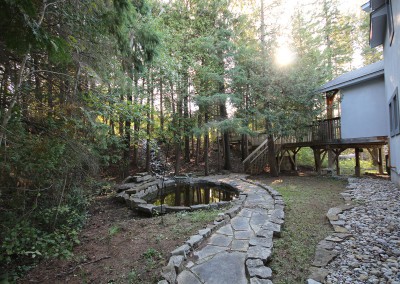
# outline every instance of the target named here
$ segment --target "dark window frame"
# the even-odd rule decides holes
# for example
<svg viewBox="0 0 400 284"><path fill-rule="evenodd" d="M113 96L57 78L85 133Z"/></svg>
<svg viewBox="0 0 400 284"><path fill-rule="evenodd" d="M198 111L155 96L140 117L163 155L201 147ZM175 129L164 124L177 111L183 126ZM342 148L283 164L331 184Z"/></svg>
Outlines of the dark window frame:
<svg viewBox="0 0 400 284"><path fill-rule="evenodd" d="M397 86L389 102L389 106L390 132L390 136L393 137L399 134L400 134L400 114L399 101L398 88Z"/></svg>
<svg viewBox="0 0 400 284"><path fill-rule="evenodd" d="M389 42L390 46L391 46L393 41L394 35L394 24L392 6L392 0L386 0L387 12L387 18Z"/></svg>

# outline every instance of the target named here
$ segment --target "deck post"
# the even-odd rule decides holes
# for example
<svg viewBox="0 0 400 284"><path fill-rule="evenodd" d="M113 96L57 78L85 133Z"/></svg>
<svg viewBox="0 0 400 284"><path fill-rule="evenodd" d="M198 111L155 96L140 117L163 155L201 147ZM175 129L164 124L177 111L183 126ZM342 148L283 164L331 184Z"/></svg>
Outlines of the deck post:
<svg viewBox="0 0 400 284"><path fill-rule="evenodd" d="M343 151L343 149L332 149L332 151L334 154L334 161L336 168L336 175L339 176L340 174L340 168L339 157L340 155Z"/></svg>
<svg viewBox="0 0 400 284"><path fill-rule="evenodd" d="M315 164L315 169L318 174L321 174L321 153L319 149L313 148L311 149L313 149Z"/></svg>
<svg viewBox="0 0 400 284"><path fill-rule="evenodd" d="M383 174L384 173L383 168L383 161L382 148L381 146L378 150L378 162L379 174Z"/></svg>
<svg viewBox="0 0 400 284"><path fill-rule="evenodd" d="M360 165L360 148L355 148L355 160L356 158L355 173L356 177L360 177L361 176Z"/></svg>
<svg viewBox="0 0 400 284"><path fill-rule="evenodd" d="M300 151L301 147L298 147L293 150L292 149L293 155L294 156L290 155L290 151L288 151L290 161L292 168L292 170L296 171L298 170L297 165L296 157L298 152Z"/></svg>

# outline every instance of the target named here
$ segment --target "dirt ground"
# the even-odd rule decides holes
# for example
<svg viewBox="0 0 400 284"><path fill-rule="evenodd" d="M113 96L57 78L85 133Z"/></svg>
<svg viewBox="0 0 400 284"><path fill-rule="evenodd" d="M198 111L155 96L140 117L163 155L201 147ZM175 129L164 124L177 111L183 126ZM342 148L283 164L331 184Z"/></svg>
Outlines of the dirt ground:
<svg viewBox="0 0 400 284"><path fill-rule="evenodd" d="M123 204L118 203L112 198L104 196L97 198L90 208L90 217L80 236L81 244L74 249L74 257L70 260L47 260L43 261L27 275L17 283L156 283L160 278L160 270L166 263L172 250L183 243L193 233L207 225L218 212L209 213L199 217L188 214L174 214L150 218L137 215Z"/></svg>
<svg viewBox="0 0 400 284"><path fill-rule="evenodd" d="M157 283L160 278L161 268L165 265L171 251L180 245L199 229L203 228L214 219L218 212L191 213L171 214L150 218L137 215L123 204L118 203L109 196L98 196L90 208L88 222L80 234L81 244L75 247L73 260L46 260L41 263L17 283L146 283ZM287 204L287 219L286 229L290 229L291 219L298 230L294 235L298 235L306 229L313 235L317 231L322 231L320 225L330 230L326 223L325 216L327 209L339 203L338 194L344 187L342 181L332 182L332 179L316 177L312 174L292 174L283 174L276 179L265 178L265 175L253 178L284 190L283 194ZM297 266L282 257L282 263L274 267L279 273L279 266L285 271ZM291 246L289 240L282 238L282 245L288 248L276 254L287 254ZM304 247L308 258L313 255L314 243ZM315 239L308 236L303 236L294 247L298 246L305 239ZM298 222L302 212L306 214L303 222ZM310 214L310 208L316 208L315 215ZM312 223L317 227L306 227ZM285 188L289 189L287 197ZM292 253L298 256L298 251Z"/></svg>

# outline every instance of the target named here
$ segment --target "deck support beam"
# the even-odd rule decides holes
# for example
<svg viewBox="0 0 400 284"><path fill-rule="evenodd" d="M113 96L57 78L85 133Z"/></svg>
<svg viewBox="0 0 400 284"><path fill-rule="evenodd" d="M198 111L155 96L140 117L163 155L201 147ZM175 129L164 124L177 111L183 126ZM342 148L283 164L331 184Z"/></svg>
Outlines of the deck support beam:
<svg viewBox="0 0 400 284"><path fill-rule="evenodd" d="M297 168L296 154L300 151L301 147L297 147L293 149L280 149L277 153L276 157L277 161L278 169L279 173L281 170L281 165L285 156L285 153L287 153L287 156L291 165L291 170L295 171L299 170Z"/></svg>
<svg viewBox="0 0 400 284"><path fill-rule="evenodd" d="M383 157L382 148L381 146L378 150L378 166L379 174L383 174L384 173L383 168Z"/></svg>
<svg viewBox="0 0 400 284"><path fill-rule="evenodd" d="M370 148L367 149L371 156L373 160L375 166L376 164L378 167L379 174L383 174L383 160L382 151L382 147L378 147L380 148L374 148L370 149Z"/></svg>
<svg viewBox="0 0 400 284"><path fill-rule="evenodd" d="M333 162L335 163L336 167L336 175L340 176L340 169L339 158L340 154L346 149L342 149L338 148L340 149L332 149L333 154L334 152L334 157Z"/></svg>
<svg viewBox="0 0 400 284"><path fill-rule="evenodd" d="M326 149L312 148L314 153L315 167L315 169L318 174L321 174L322 172L322 163L327 153L327 151Z"/></svg>
<svg viewBox="0 0 400 284"><path fill-rule="evenodd" d="M355 173L356 177L360 177L361 176L360 165L360 148L355 148L355 158L356 162L355 169Z"/></svg>

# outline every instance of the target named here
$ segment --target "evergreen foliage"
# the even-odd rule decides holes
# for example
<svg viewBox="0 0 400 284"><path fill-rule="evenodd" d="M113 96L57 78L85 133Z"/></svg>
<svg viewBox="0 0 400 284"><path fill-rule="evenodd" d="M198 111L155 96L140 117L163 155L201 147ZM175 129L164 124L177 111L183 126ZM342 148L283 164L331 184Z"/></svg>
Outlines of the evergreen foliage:
<svg viewBox="0 0 400 284"><path fill-rule="evenodd" d="M320 96L314 92L319 85L350 68L354 48L352 37L365 33L366 26L338 13L337 1L318 1L312 21L299 12L294 15L292 30L292 46L298 57L291 66L277 66L273 59L277 45L278 26L259 17L279 8L279 1L274 1L263 10L252 1L176 0L168 2L155 0L65 1L0 0L0 127L0 225L0 271L9 271L18 266L22 268L46 257L70 257L80 227L84 222L89 200L100 174L111 168L121 178L133 171L150 170L150 153L155 144L166 146L169 161L173 158L175 175L181 171L182 162L203 163L205 175L210 174L209 153L221 148L214 156L222 161L218 168L231 169L229 140L235 135L242 135L242 145L246 145L248 137L263 132L274 138L294 134L321 114ZM365 61L370 62L380 56L365 50ZM248 155L248 147L242 147L242 159ZM241 12L246 7L252 7L251 12Z"/></svg>

